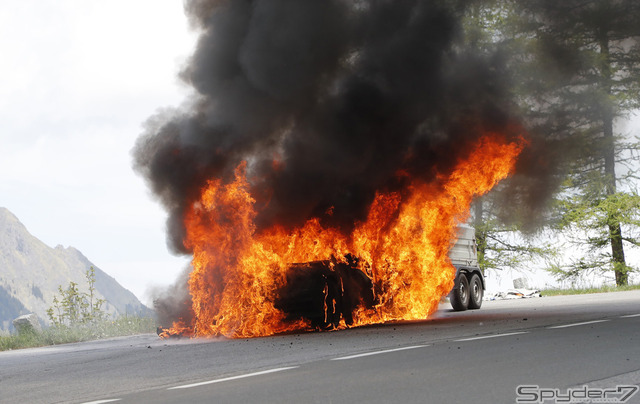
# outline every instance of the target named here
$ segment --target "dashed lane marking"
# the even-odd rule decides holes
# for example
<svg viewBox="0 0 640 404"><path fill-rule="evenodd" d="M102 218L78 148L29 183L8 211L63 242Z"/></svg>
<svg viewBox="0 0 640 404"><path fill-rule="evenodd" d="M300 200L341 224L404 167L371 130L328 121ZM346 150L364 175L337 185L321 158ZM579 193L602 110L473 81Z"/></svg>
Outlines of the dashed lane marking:
<svg viewBox="0 0 640 404"><path fill-rule="evenodd" d="M381 354L394 352L420 348L427 347L430 345L418 345L414 346L404 347L399 348L384 350L364 353L335 358L331 359L333 361L342 360L346 360L369 356Z"/></svg>
<svg viewBox="0 0 640 404"><path fill-rule="evenodd" d="M602 320L597 320L584 322L568 324L555 326L547 327L550 329L558 329L571 327L578 326L593 324L610 321L605 319L604 319Z"/></svg>
<svg viewBox="0 0 640 404"><path fill-rule="evenodd" d="M477 340L493 338L517 335L529 333L525 331L522 332L518 332L499 334L490 335L474 337L459 339L453 341L457 342L470 341Z"/></svg>
<svg viewBox="0 0 640 404"><path fill-rule="evenodd" d="M234 376L218 379L211 380L202 382L184 385L167 388L167 390L184 389L205 385L235 380L257 376L262 375L284 371L297 368L300 366L294 366L292 367L287 367L271 369L268 370L251 373Z"/></svg>

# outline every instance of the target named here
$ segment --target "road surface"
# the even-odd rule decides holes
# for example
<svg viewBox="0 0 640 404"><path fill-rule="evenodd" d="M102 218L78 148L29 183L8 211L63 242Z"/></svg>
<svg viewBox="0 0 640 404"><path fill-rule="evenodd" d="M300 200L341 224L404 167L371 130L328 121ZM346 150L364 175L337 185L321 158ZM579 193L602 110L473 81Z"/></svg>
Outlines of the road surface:
<svg viewBox="0 0 640 404"><path fill-rule="evenodd" d="M533 400L557 389L560 394L608 394L607 398L622 398L640 384L640 291L553 297L484 302L481 310L454 313L445 305L431 318L425 321L371 326L340 331L284 335L252 339L159 340L154 334L40 348L0 352L0 402L47 403L67 402L162 403L448 403L464 402L485 403L515 403L520 385L520 400ZM627 403L640 403L639 392L630 397ZM602 392L620 386L620 391Z"/></svg>

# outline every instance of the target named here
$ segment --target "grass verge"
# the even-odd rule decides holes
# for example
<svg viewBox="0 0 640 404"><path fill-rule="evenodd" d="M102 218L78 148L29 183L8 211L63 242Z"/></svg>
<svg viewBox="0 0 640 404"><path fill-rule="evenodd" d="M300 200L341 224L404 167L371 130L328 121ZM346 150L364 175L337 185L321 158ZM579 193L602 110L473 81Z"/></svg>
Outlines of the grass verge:
<svg viewBox="0 0 640 404"><path fill-rule="evenodd" d="M59 326L55 326L44 329L41 333L26 333L10 335L0 335L0 351L25 348L94 340L113 337L155 332L156 328L155 320L147 317L123 317L113 320L104 320L91 325Z"/></svg>
<svg viewBox="0 0 640 404"><path fill-rule="evenodd" d="M541 291L542 296L572 295L581 294L603 293L621 291L636 290L640 290L640 284L638 285L631 285L616 287L618 286L604 286L596 288L591 288L577 289L573 288L569 289L546 289Z"/></svg>

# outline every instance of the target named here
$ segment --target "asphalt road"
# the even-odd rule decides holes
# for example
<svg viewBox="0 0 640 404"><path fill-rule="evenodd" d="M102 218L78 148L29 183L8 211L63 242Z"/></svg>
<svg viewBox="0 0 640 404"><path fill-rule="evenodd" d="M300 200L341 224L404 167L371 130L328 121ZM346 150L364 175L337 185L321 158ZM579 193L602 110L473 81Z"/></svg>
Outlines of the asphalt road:
<svg viewBox="0 0 640 404"><path fill-rule="evenodd" d="M0 353L0 402L45 403L67 402L170 403L472 403L515 403L517 387L522 385L520 399L533 401L557 388L561 394L604 394L602 389L630 386L608 394L607 398L622 398L640 384L640 290L604 294L538 298L507 301L484 302L481 311L451 312L445 304L433 318L426 321L365 327L334 332L283 335L257 339L159 340L155 334ZM640 391L629 398L628 403L640 403Z"/></svg>

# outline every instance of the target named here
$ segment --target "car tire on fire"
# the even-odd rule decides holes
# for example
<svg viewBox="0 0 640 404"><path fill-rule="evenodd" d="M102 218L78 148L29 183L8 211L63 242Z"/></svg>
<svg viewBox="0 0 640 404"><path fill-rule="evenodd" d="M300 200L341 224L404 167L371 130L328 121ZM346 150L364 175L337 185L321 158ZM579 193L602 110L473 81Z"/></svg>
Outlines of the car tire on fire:
<svg viewBox="0 0 640 404"><path fill-rule="evenodd" d="M450 295L450 301L452 306L455 311L462 311L466 310L469 306L470 295L469 290L469 282L465 274L461 272L458 276L458 287L453 289Z"/></svg>
<svg viewBox="0 0 640 404"><path fill-rule="evenodd" d="M483 287L482 282L480 278L477 274L473 274L469 282L469 298L468 309L480 309L482 304L483 294Z"/></svg>

